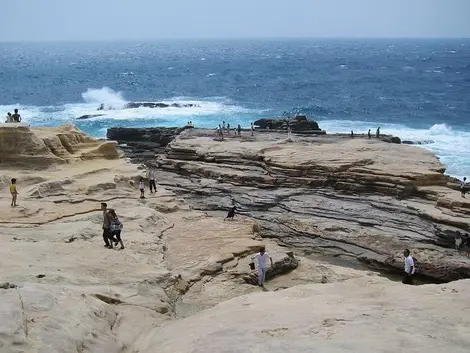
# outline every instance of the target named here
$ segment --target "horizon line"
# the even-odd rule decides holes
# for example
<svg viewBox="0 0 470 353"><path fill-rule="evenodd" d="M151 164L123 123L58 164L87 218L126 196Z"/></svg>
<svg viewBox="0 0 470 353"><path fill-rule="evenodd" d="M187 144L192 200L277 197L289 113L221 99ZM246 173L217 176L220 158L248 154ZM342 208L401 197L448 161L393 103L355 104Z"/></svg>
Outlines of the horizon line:
<svg viewBox="0 0 470 353"><path fill-rule="evenodd" d="M59 39L21 40L0 40L0 43L69 43L92 43L115 42L147 42L170 41L196 41L200 40L205 41L238 41L261 40L345 40L468 40L470 37L460 36L348 36L329 36L281 37L261 37L171 37L149 38L124 38L80 39Z"/></svg>

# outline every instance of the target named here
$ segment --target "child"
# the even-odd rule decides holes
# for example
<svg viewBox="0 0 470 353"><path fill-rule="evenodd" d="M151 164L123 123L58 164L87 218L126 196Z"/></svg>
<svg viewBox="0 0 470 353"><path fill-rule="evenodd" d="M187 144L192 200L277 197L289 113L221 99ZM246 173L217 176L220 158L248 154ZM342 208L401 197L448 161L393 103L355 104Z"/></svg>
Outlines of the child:
<svg viewBox="0 0 470 353"><path fill-rule="evenodd" d="M18 194L16 184L16 178L13 178L11 179L10 192L12 196L12 200L11 205L12 207L16 207L17 205L17 196Z"/></svg>
<svg viewBox="0 0 470 353"><path fill-rule="evenodd" d="M465 198L466 190L467 192L466 187L466 179L467 181L466 177L464 177L462 182L461 183L460 190L461 188L461 196Z"/></svg>
<svg viewBox="0 0 470 353"><path fill-rule="evenodd" d="M143 199L145 198L144 192L145 192L144 180L141 176L139 184L139 188L141 192L140 198Z"/></svg>

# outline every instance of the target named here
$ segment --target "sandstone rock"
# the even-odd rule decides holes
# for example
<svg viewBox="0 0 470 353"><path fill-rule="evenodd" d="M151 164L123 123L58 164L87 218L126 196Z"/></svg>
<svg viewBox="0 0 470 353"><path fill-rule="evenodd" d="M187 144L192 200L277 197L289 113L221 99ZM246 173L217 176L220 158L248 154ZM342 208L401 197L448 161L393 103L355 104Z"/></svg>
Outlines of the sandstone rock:
<svg viewBox="0 0 470 353"><path fill-rule="evenodd" d="M115 144L116 143L96 140L86 135L71 125L67 125L55 128L30 128L25 124L5 124L0 127L0 164L6 167L11 166L21 167L33 169L43 169L55 164L62 164L86 158L109 158L114 159L118 157Z"/></svg>
<svg viewBox="0 0 470 353"><path fill-rule="evenodd" d="M320 352L384 352L402 350L403 342L407 342L407 350L414 353L422 352L439 353L445 351L463 353L467 351L470 339L467 335L456 335L456 330L466 330L470 323L467 311L462 306L469 294L468 280L443 286L431 285L417 288L405 287L399 283L392 283L385 279L361 278L340 283L299 286L281 291L246 295L220 304L213 308L192 316L152 330L136 342L134 348L143 353L155 351L155 347L159 347L159 352L224 352L229 346L232 351L243 353L255 351L265 353L274 351L303 353ZM441 305L447 315L441 316L436 311Z"/></svg>

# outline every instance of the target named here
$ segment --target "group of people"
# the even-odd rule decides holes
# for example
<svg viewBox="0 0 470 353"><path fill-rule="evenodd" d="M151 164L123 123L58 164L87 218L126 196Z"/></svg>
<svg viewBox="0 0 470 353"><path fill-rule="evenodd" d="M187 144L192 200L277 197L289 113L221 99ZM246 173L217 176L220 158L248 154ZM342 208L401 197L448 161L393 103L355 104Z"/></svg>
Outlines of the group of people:
<svg viewBox="0 0 470 353"><path fill-rule="evenodd" d="M377 139L380 138L380 127L378 127L376 131L376 137ZM367 135L370 140L372 137L371 129L369 129ZM351 130L350 135L352 139L355 135L353 130Z"/></svg>
<svg viewBox="0 0 470 353"><path fill-rule="evenodd" d="M14 114L12 115L9 111L7 114L6 118L5 123L17 123L21 122L21 116L18 112L18 109L14 109Z"/></svg>
<svg viewBox="0 0 470 353"><path fill-rule="evenodd" d="M221 125L220 123L216 129L217 136L221 138L222 140L224 137L224 132L228 135L230 135L230 130L234 130L236 135L241 136L242 128L240 124L238 124L236 128L232 128L230 124L223 121ZM254 126L252 122L251 125L251 136L254 136Z"/></svg>
<svg viewBox="0 0 470 353"><path fill-rule="evenodd" d="M102 202L101 205L101 210L103 213L103 222L102 226L103 232L103 240L106 248L111 249L119 244L121 245L120 249L124 249L124 245L121 238L121 234L123 226L118 217L114 209L107 209L107 203Z"/></svg>

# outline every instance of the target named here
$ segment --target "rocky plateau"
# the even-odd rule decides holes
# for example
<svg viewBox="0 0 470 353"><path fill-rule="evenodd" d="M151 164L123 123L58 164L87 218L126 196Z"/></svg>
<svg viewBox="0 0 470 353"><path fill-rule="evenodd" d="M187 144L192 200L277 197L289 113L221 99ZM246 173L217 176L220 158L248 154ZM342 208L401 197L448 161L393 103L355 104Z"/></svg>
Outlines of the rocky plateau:
<svg viewBox="0 0 470 353"><path fill-rule="evenodd" d="M229 135L220 142L212 131L201 129L164 129L114 130L116 142L91 138L74 127L31 128L23 124L3 124L0 129L0 353L21 352L56 353L81 352L105 353L287 352L387 352L405 349L411 352L466 352L470 343L470 311L465 304L470 293L468 279L440 285L404 286L367 269L340 265L351 260L398 271L403 261L400 253L404 246L411 247L421 274L439 282L468 277L468 259L453 249L454 236L468 232L468 203L459 196L456 181L443 174L444 168L432 154L416 147L344 136L294 134L290 140L281 132ZM115 209L125 227L122 233L125 250L103 248L100 201ZM256 275L248 265L261 244L266 246L274 261L265 289L254 285ZM141 200L136 185L139 178L146 175L144 163L157 168L157 192ZM17 177L19 207L10 207L9 181ZM233 221L224 221L226 210L235 204L239 212Z"/></svg>

